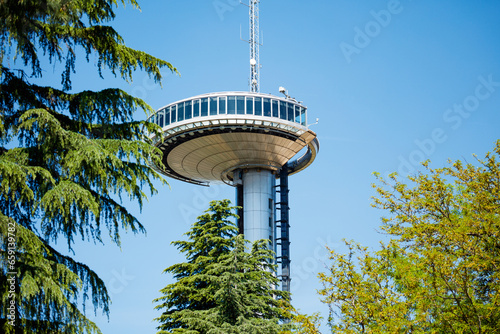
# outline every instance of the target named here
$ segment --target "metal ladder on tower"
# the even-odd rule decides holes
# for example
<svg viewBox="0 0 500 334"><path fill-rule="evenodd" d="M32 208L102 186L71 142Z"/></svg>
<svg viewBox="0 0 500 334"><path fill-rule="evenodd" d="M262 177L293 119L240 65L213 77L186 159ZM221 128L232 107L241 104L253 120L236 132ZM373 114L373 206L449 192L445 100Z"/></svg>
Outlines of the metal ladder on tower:
<svg viewBox="0 0 500 334"><path fill-rule="evenodd" d="M279 183L276 187L276 194L279 195L279 201L276 201L275 205L276 212L280 211L277 215L276 224L277 229L276 244L280 248L277 252L277 263L281 265L281 272L278 276L281 280L282 286L282 290L290 292L290 283L291 279L290 274L290 246L289 231L290 227L289 220L289 204L288 195L289 191L288 184L288 165L286 164L280 169Z"/></svg>

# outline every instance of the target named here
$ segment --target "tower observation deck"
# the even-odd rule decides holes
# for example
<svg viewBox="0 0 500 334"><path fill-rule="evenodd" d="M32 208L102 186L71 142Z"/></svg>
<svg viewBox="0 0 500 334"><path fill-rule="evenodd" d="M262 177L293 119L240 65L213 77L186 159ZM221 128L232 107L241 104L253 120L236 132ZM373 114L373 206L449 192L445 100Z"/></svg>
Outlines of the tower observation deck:
<svg viewBox="0 0 500 334"><path fill-rule="evenodd" d="M281 268L278 274L281 278L283 291L290 291L290 258L288 188L288 176L303 170L313 162L319 150L319 143L314 132L307 128L307 109L303 104L288 96L282 97L259 93L258 58L258 39L254 34L258 27L258 0L251 0L250 8L251 24L250 92L223 92L203 94L171 103L158 110L147 120L162 127L162 136L148 135L153 142L163 153L161 166L151 166L160 173L175 179L199 185L208 185L215 182L223 182L236 188L236 204L240 207L238 225L240 231L250 242L268 238L270 247L277 254L276 259Z"/></svg>
<svg viewBox="0 0 500 334"><path fill-rule="evenodd" d="M223 92L205 94L175 102L160 109L148 119L163 128L163 138L152 138L154 142L163 152L163 166L153 166L158 172L179 180L202 185L207 185L211 182L221 181L231 185L239 184L236 171L244 169L257 169L277 172L304 147L308 147L307 153L288 165L291 174L295 173L307 167L314 159L319 146L313 131L307 129L307 109L299 103L267 94L244 92Z"/></svg>

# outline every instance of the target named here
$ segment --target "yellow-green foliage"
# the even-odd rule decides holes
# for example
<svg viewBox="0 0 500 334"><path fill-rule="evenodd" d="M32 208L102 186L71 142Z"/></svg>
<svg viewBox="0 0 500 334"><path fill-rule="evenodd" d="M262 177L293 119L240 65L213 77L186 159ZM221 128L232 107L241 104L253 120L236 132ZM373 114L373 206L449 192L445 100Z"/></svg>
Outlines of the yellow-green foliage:
<svg viewBox="0 0 500 334"><path fill-rule="evenodd" d="M319 313L315 313L311 315L303 314L291 306L289 305L282 305L283 309L291 321L287 327L289 327L280 332L283 334L321 334L320 330L319 330L322 318Z"/></svg>
<svg viewBox="0 0 500 334"><path fill-rule="evenodd" d="M319 292L332 311L329 320L333 333L498 333L500 320L500 161L500 140L492 153L487 154L484 160L477 160L476 164L464 164L458 161L445 168L431 169L425 164L429 173L409 177L412 187L398 180L397 175L392 175L390 180L381 180L382 186L374 186L379 194L374 200L374 206L387 211L389 216L382 219L382 230L393 238L390 242L381 245L381 250L373 253L353 242L346 242L349 251L346 255L331 251L331 265L328 272L319 275L325 287Z"/></svg>

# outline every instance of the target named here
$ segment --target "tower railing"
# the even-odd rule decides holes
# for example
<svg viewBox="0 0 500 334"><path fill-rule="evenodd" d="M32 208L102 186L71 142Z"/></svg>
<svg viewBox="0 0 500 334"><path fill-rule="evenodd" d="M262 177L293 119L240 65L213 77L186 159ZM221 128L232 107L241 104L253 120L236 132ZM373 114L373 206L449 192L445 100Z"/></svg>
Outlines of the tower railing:
<svg viewBox="0 0 500 334"><path fill-rule="evenodd" d="M221 118L264 119L285 124L288 122L298 124L307 129L307 108L300 103L294 100L278 97L268 94L241 92L223 92L215 93L205 94L178 101L161 108L148 118L147 120L162 127L173 127L174 124L184 124L196 120L208 120L212 118Z"/></svg>

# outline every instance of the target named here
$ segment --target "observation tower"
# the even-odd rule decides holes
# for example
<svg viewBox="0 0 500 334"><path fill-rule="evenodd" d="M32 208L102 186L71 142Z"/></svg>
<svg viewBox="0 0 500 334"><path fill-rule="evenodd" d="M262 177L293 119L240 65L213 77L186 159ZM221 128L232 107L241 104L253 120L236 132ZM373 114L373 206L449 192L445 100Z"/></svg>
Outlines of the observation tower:
<svg viewBox="0 0 500 334"><path fill-rule="evenodd" d="M239 212L238 228L250 242L268 238L270 247L275 251L283 290L290 291L290 262L288 176L304 170L313 162L319 150L319 143L314 132L308 129L307 109L303 104L288 96L284 88L280 87L283 97L260 93L259 56L258 0L250 0L250 80L250 92L223 92L203 94L171 103L158 110L147 120L161 126L163 137L149 136L163 153L161 166L151 166L160 173L178 180L205 186L215 182L223 182L236 188L236 205L243 207ZM298 154L303 148L306 153Z"/></svg>

